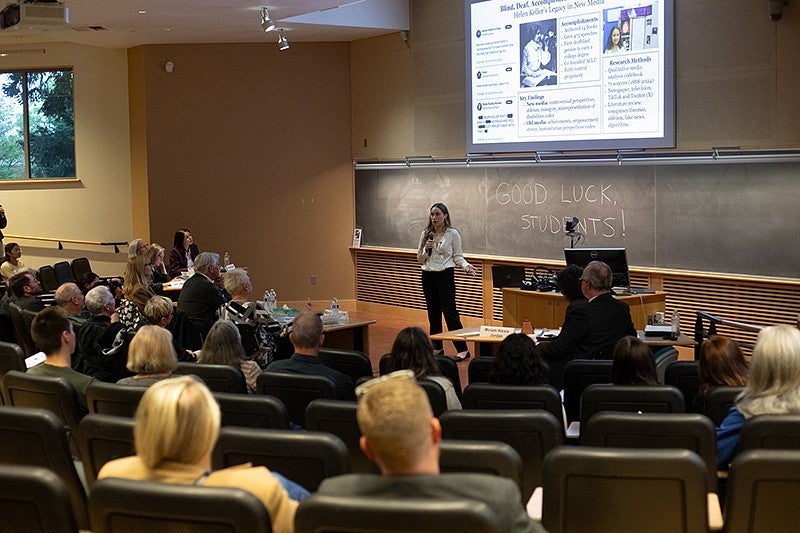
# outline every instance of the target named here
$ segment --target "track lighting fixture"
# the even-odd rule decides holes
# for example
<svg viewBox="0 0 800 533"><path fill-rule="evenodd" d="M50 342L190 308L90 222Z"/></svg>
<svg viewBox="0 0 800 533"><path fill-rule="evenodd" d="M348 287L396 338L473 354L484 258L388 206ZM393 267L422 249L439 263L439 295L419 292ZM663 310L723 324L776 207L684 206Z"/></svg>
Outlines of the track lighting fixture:
<svg viewBox="0 0 800 533"><path fill-rule="evenodd" d="M290 47L289 43L284 34L284 29L280 29L279 32L278 44L281 51L286 50Z"/></svg>
<svg viewBox="0 0 800 533"><path fill-rule="evenodd" d="M265 32L269 32L275 29L275 24L273 20L269 16L268 11L266 7L261 7L261 26Z"/></svg>

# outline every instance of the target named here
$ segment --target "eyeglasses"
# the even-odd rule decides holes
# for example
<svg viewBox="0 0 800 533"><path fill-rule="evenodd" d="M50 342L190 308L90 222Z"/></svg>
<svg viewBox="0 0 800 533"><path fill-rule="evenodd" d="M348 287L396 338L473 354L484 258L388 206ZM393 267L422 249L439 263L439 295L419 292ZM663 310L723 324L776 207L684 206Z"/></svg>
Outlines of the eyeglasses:
<svg viewBox="0 0 800 533"><path fill-rule="evenodd" d="M399 379L407 379L416 383L415 375L413 371L407 369L403 369L372 379L358 386L355 390L356 397L359 399L372 387L378 384Z"/></svg>

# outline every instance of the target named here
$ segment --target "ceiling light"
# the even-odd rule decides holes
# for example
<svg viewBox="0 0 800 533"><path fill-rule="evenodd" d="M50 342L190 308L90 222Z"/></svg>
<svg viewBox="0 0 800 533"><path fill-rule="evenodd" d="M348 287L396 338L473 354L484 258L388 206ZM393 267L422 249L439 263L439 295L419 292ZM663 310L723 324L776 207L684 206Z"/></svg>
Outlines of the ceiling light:
<svg viewBox="0 0 800 533"><path fill-rule="evenodd" d="M280 51L286 50L290 47L289 43L284 34L284 30L280 28L279 33L278 43Z"/></svg>
<svg viewBox="0 0 800 533"><path fill-rule="evenodd" d="M275 29L275 24L273 20L269 16L268 11L266 7L261 7L261 26L265 32L269 32Z"/></svg>

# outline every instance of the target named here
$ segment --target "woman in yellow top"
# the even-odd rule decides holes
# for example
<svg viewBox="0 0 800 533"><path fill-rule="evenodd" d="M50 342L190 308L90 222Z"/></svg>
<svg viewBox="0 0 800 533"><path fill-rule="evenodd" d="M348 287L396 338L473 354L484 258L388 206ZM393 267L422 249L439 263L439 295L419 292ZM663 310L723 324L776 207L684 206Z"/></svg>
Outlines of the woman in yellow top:
<svg viewBox="0 0 800 533"><path fill-rule="evenodd" d="M273 532L293 532L294 518L298 503L289 496L280 478L264 467L254 467L249 463L214 471L211 467L211 454L218 438L221 416L218 404L206 386L193 376L182 376L154 383L143 395L135 416L134 437L136 455L114 460L104 465L98 474L98 478L114 477L177 484L240 488L252 493L261 500L269 514Z"/></svg>
<svg viewBox="0 0 800 533"><path fill-rule="evenodd" d="M5 253L2 264L0 266L0 274L2 277L3 281L8 281L17 271L25 268L25 264L21 260L21 250L18 244L14 242L10 242L4 246L4 251Z"/></svg>

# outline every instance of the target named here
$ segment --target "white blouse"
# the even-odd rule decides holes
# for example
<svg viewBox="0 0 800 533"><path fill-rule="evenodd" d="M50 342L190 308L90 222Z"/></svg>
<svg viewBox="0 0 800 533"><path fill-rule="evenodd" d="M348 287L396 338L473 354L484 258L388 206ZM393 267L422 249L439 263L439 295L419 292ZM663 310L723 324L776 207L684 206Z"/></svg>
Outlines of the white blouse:
<svg viewBox="0 0 800 533"><path fill-rule="evenodd" d="M429 271L438 272L458 266L465 270L470 264L464 259L460 234L454 228L448 227L440 240L436 241L430 255L428 255L425 245L428 239L428 231L422 232L418 249L417 258L423 271Z"/></svg>

